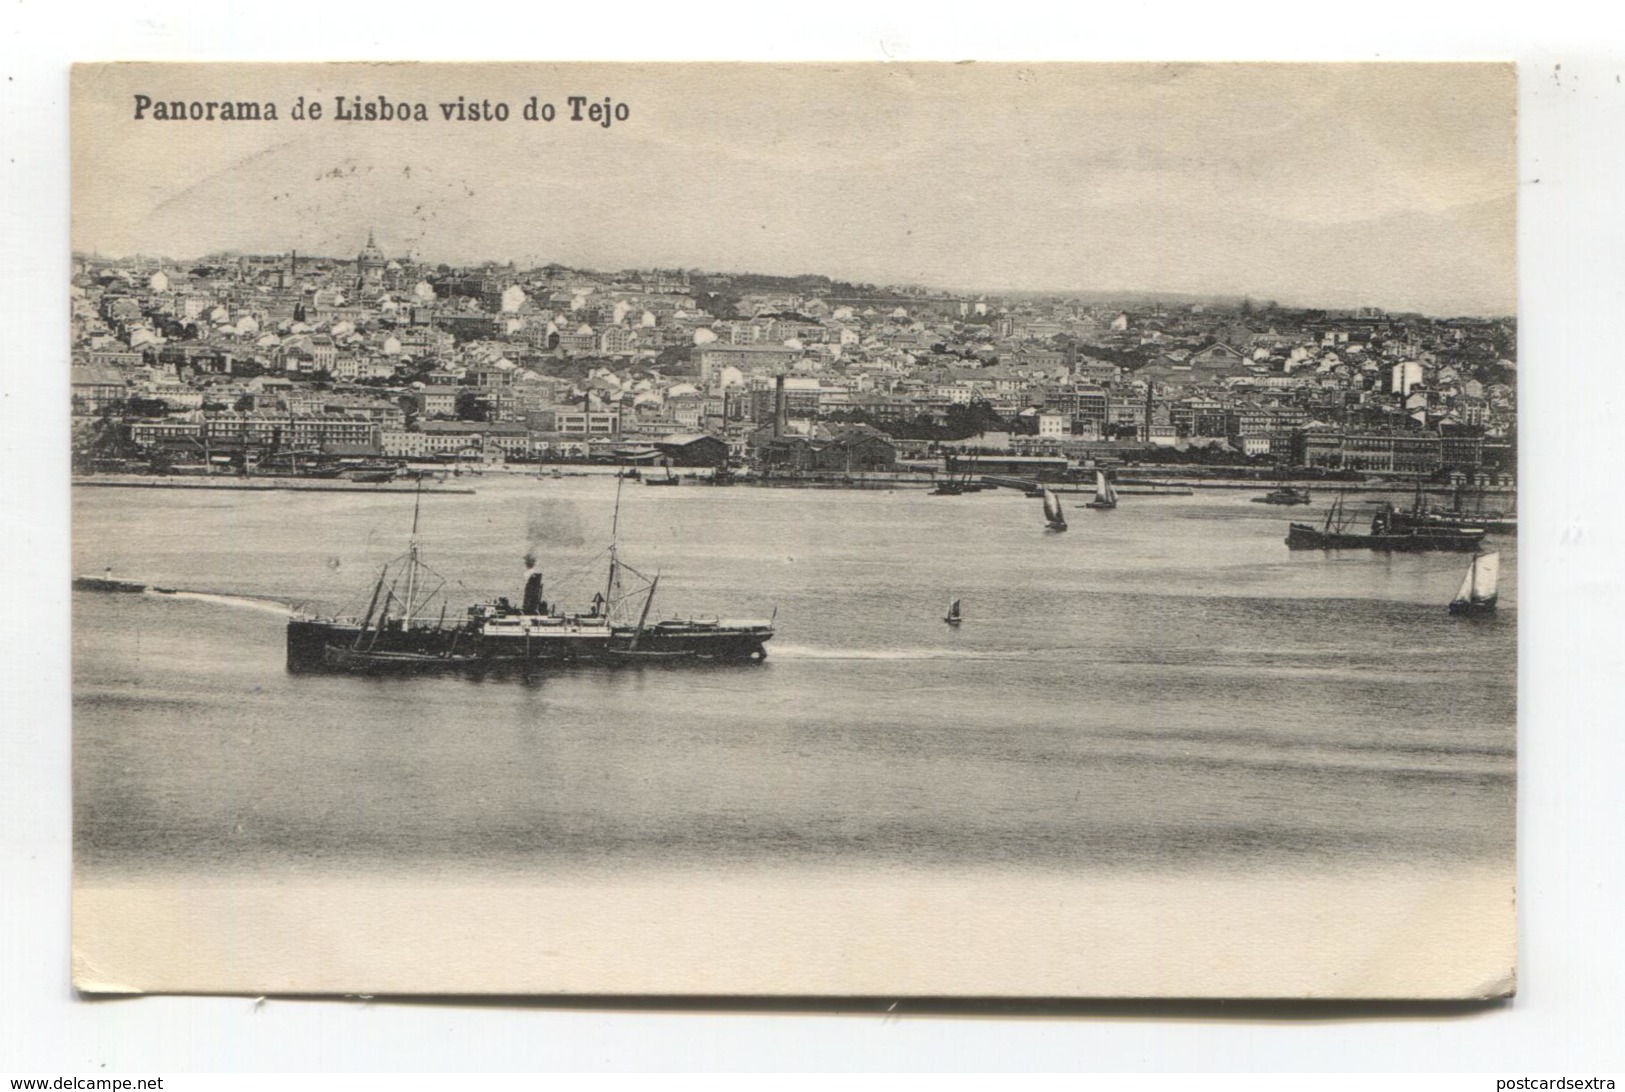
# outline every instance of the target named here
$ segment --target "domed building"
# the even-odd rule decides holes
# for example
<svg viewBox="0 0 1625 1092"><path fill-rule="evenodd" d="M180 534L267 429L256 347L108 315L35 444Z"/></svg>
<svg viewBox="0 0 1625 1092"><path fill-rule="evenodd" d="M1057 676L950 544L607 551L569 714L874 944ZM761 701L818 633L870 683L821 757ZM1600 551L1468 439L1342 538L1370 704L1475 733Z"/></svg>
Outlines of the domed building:
<svg viewBox="0 0 1625 1092"><path fill-rule="evenodd" d="M388 261L376 243L373 230L369 230L367 242L357 258L358 279L357 284L360 289L379 289L383 287L384 274Z"/></svg>

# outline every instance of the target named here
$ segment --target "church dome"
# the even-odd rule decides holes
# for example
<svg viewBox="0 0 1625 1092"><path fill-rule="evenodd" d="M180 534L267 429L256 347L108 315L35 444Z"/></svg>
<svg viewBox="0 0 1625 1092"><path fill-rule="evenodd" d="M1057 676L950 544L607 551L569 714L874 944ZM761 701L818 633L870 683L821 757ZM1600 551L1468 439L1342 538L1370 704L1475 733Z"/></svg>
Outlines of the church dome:
<svg viewBox="0 0 1625 1092"><path fill-rule="evenodd" d="M376 243L374 234L370 229L367 242L358 256L358 262L364 265L376 265L382 268L386 263L386 259L381 250Z"/></svg>

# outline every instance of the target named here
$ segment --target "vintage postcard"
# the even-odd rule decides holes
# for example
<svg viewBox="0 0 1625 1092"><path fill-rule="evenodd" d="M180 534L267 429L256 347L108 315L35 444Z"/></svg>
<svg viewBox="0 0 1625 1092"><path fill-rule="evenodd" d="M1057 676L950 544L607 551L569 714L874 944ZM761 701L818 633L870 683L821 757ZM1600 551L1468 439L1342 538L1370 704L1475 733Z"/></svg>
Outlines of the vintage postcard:
<svg viewBox="0 0 1625 1092"><path fill-rule="evenodd" d="M1073 997L1495 998L1515 989L1516 487L1515 69L1503 64L258 65L96 64L74 70L72 239L74 984L85 992Z"/></svg>

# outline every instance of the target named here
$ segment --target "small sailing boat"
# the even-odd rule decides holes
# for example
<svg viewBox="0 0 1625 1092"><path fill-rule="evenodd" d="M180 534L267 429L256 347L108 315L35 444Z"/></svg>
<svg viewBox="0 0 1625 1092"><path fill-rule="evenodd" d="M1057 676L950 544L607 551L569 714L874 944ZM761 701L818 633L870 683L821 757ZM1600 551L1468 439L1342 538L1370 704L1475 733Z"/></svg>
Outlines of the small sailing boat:
<svg viewBox="0 0 1625 1092"><path fill-rule="evenodd" d="M947 613L943 620L947 624L952 627L958 627L961 623L962 619L961 610L961 599L955 598L950 602Z"/></svg>
<svg viewBox="0 0 1625 1092"><path fill-rule="evenodd" d="M1092 509L1103 510L1114 509L1117 505L1117 493L1103 471L1097 470L1095 475L1096 483L1095 498L1083 506Z"/></svg>
<svg viewBox="0 0 1625 1092"><path fill-rule="evenodd" d="M680 479L673 475L669 461L665 467L665 478L659 478L650 476L642 478L646 486L670 486L674 487L680 485Z"/></svg>
<svg viewBox="0 0 1625 1092"><path fill-rule="evenodd" d="M1487 614L1496 610L1499 561L1499 552L1476 553L1459 590L1449 606L1450 614Z"/></svg>
<svg viewBox="0 0 1625 1092"><path fill-rule="evenodd" d="M1066 531L1068 527L1062 511L1061 505L1055 494L1049 488L1044 488L1042 493L1045 517L1047 526L1051 531Z"/></svg>
<svg viewBox="0 0 1625 1092"><path fill-rule="evenodd" d="M977 479L977 457L972 454L959 485L962 493L972 493L981 492L984 488L983 483Z"/></svg>

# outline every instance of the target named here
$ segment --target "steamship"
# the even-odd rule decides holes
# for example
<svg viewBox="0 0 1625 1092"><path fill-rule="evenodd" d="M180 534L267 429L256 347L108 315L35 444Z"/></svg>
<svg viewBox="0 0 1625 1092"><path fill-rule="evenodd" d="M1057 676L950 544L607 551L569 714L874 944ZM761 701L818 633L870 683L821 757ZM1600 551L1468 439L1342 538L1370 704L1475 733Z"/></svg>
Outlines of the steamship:
<svg viewBox="0 0 1625 1092"><path fill-rule="evenodd" d="M526 557L529 574L518 606L505 597L467 607L462 617L448 620L443 602L437 614L431 606L448 583L419 556L416 509L407 554L382 567L365 614L359 618L296 616L287 623L286 668L293 673L332 672L372 673L483 668L508 664L758 663L766 658L765 644L774 634L773 620L735 620L712 617L653 618L651 614L660 576L648 577L621 559L612 530L606 582L585 607L576 611L547 600L543 573L534 570L535 558ZM618 531L619 482L614 525Z"/></svg>
<svg viewBox="0 0 1625 1092"><path fill-rule="evenodd" d="M1370 549L1383 552L1452 550L1457 551L1476 551L1485 536L1483 528L1427 529L1399 525L1395 522L1393 506L1387 505L1373 517L1368 534L1350 533L1347 529L1350 522L1341 493L1328 511L1322 528L1299 522L1290 522L1285 544L1292 550Z"/></svg>

